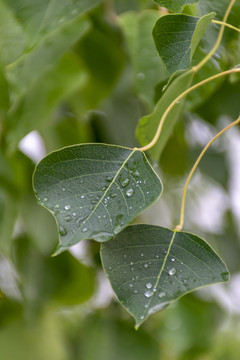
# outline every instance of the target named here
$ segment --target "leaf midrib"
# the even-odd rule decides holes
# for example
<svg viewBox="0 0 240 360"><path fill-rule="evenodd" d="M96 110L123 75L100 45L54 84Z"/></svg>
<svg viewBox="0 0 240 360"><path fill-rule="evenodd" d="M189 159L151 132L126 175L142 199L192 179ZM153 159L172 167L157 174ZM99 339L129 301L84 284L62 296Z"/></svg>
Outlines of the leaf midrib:
<svg viewBox="0 0 240 360"><path fill-rule="evenodd" d="M123 168L130 158L137 150L132 150L125 160L124 161L117 172L112 181L108 187L105 191L100 199L91 212L88 217L84 220L85 222L86 223L94 213L99 205L101 204L104 198L115 182L116 179ZM83 225L82 223L74 235L69 239L70 243L71 241L79 232L84 224Z"/></svg>

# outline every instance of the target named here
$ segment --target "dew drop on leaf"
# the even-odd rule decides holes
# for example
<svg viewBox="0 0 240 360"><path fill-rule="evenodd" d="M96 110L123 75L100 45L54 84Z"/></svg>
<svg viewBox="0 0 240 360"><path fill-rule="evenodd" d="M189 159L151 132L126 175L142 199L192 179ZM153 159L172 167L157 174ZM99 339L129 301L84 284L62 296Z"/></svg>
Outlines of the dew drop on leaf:
<svg viewBox="0 0 240 360"><path fill-rule="evenodd" d="M147 283L146 285L147 289L151 289L152 288L152 284L151 283Z"/></svg>
<svg viewBox="0 0 240 360"><path fill-rule="evenodd" d="M166 294L163 290L162 292L160 292L158 296L160 297L158 298L163 298Z"/></svg>
<svg viewBox="0 0 240 360"><path fill-rule="evenodd" d="M120 182L123 187L125 187L129 184L130 180L129 178L123 178L125 179L120 179Z"/></svg>
<svg viewBox="0 0 240 360"><path fill-rule="evenodd" d="M153 295L153 291L149 290L147 290L144 294L144 296L148 298L152 296Z"/></svg>
<svg viewBox="0 0 240 360"><path fill-rule="evenodd" d="M170 276L172 276L176 274L176 269L175 268L171 268L168 272Z"/></svg>
<svg viewBox="0 0 240 360"><path fill-rule="evenodd" d="M127 197L131 197L134 193L134 190L131 188L126 191L126 195Z"/></svg>
<svg viewBox="0 0 240 360"><path fill-rule="evenodd" d="M72 219L73 218L69 215L62 218L67 222L71 221Z"/></svg>
<svg viewBox="0 0 240 360"><path fill-rule="evenodd" d="M82 229L82 232L87 232L88 230L88 228L86 227Z"/></svg>
<svg viewBox="0 0 240 360"><path fill-rule="evenodd" d="M67 234L67 232L65 228L61 226L59 228L59 232L61 236L63 236Z"/></svg>
<svg viewBox="0 0 240 360"><path fill-rule="evenodd" d="M66 205L65 204L64 209L68 211L69 209L70 211L71 207L70 205Z"/></svg>
<svg viewBox="0 0 240 360"><path fill-rule="evenodd" d="M143 73L138 73L137 75L137 79L143 81L145 78L145 74Z"/></svg>

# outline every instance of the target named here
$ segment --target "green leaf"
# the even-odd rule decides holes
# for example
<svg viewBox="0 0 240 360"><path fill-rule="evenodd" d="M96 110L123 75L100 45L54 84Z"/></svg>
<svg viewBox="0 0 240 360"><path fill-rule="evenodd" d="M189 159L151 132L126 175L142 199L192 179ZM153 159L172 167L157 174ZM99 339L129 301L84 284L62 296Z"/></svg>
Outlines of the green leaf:
<svg viewBox="0 0 240 360"><path fill-rule="evenodd" d="M23 236L15 240L13 252L14 252L14 264L17 271L22 293L25 299L24 306L28 307L30 303L35 311L50 302L53 307L78 305L88 300L93 294L95 283L95 275L93 269L82 264L68 252L64 252L60 256L52 258L49 255L45 256L38 252L28 239Z"/></svg>
<svg viewBox="0 0 240 360"><path fill-rule="evenodd" d="M34 188L40 204L49 209L56 218L59 227L60 243L56 255L83 239L89 238L101 242L107 241L118 233L140 213L154 202L160 196L162 189L160 180L149 164L143 152L126 148L101 144L85 144L76 146L67 147L49 154L37 165L34 175Z"/></svg>
<svg viewBox="0 0 240 360"><path fill-rule="evenodd" d="M99 0L59 0L35 0L34 2L31 0L4 0L4 1L12 12L15 17L24 29L24 31L28 39L28 46L32 47L36 44L49 33L57 32L59 28L66 24L69 24L80 15L91 9L99 3Z"/></svg>
<svg viewBox="0 0 240 360"><path fill-rule="evenodd" d="M200 0L153 0L159 5L165 7L170 10L174 12L180 12L183 6L190 4L196 3Z"/></svg>
<svg viewBox="0 0 240 360"><path fill-rule="evenodd" d="M63 55L66 52L86 33L89 28L89 22L83 16L76 19L70 24L63 25L56 33L54 32L49 34L45 37L30 51L25 54L13 63L7 66L8 72L8 78L10 76L13 87L13 91L16 101L25 94L31 84L33 84L36 80L41 82L41 76L47 72L52 67L56 64Z"/></svg>
<svg viewBox="0 0 240 360"><path fill-rule="evenodd" d="M194 290L207 285L215 283L228 282L229 274L225 265L209 245L202 239L192 234L183 232L175 232L168 229L150 225L135 225L127 228L113 239L112 241L102 245L101 253L103 266L113 288L121 303L134 317L136 321L136 327L143 323L149 315L163 309L178 298Z"/></svg>
<svg viewBox="0 0 240 360"><path fill-rule="evenodd" d="M182 14L167 15L160 18L156 23L153 29L153 36L157 50L165 65L170 75L179 70L185 70L189 68L191 64L191 60L196 48L205 32L215 15L215 13L211 13L200 18Z"/></svg>
<svg viewBox="0 0 240 360"><path fill-rule="evenodd" d="M229 6L229 1L227 2L224 0L200 0L199 3L199 7L202 14L205 14L210 12L213 11L217 14L216 18L219 20L222 20L226 11L228 4ZM227 22L239 28L240 24L240 16L239 18L240 10L240 4L239 0L237 0L233 6L228 18Z"/></svg>
<svg viewBox="0 0 240 360"><path fill-rule="evenodd" d="M44 127L51 114L56 108L61 101L73 93L77 89L82 88L85 84L87 76L85 70L78 57L74 54L66 53L55 64L49 71L42 75L41 79L33 83L26 92L22 100L8 121L8 129L7 140L11 147L16 146L20 139L27 133L34 129L38 129Z"/></svg>
<svg viewBox="0 0 240 360"><path fill-rule="evenodd" d="M157 53L151 33L153 25L159 17L159 13L156 11L146 11L139 14L136 12L127 12L122 15L120 24L122 26L131 60L134 71L136 88L137 92L143 101L151 108L153 107L154 93L154 88L160 80L167 78L166 70L162 62Z"/></svg>
<svg viewBox="0 0 240 360"><path fill-rule="evenodd" d="M4 1L0 1L0 35L1 33L0 40L0 61L4 66L16 60L21 54L23 52L26 45L26 39L23 30L14 15L8 7L4 3Z"/></svg>
<svg viewBox="0 0 240 360"><path fill-rule="evenodd" d="M142 330L137 332L133 330L131 326L123 317L117 318L116 315L120 315L122 314L117 312L115 307L114 311L109 310L98 312L95 311L80 322L79 320L80 327L77 333L79 333L76 344L76 348L78 351L78 357L75 359L88 360L147 360L145 359L154 360L161 359L159 356L159 347L153 336L146 331Z"/></svg>
<svg viewBox="0 0 240 360"><path fill-rule="evenodd" d="M141 118L138 125L137 130L137 136L139 143L143 146L149 143L153 138L157 130L160 121L164 113L168 107L172 102L178 96L190 86L194 75L192 71L189 71L179 76L173 81L169 85L156 105L152 113ZM176 104L167 117L160 136L156 144L148 151L154 159L158 161L160 156L177 120L181 110L184 102Z"/></svg>

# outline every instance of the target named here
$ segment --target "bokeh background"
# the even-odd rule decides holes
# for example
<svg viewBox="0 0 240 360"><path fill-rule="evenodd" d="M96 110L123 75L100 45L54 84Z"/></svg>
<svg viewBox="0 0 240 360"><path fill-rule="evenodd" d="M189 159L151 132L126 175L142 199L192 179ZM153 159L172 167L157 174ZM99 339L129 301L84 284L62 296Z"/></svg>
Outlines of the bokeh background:
<svg viewBox="0 0 240 360"><path fill-rule="evenodd" d="M213 145L201 162L188 191L184 230L197 234L208 241L224 260L232 274L229 284L214 285L185 296L165 310L151 316L138 331L134 331L134 321L119 304L102 269L99 253L99 244L90 240L84 241L56 257L51 257L58 241L57 227L52 215L38 204L32 190L32 174L36 163L47 153L68 145L89 142L101 142L132 147L139 145L134 134L139 120L144 115L152 112L169 77L155 48L151 33L155 20L168 12L150 0L0 0L0 360L123 360L147 359L152 360L240 360L240 133L240 127L233 128ZM161 177L164 185L164 193L160 200L134 221L140 223L149 223L173 228L178 224L181 197L184 183L194 161L206 143L222 128L238 117L240 106L240 79L235 75L210 84L188 96L179 119L159 161L152 164ZM221 46L195 79L194 82L237 65L240 61L240 43L238 33L227 28ZM201 0L197 3L182 9L186 13L199 16L215 10L220 20L229 1ZM194 60L196 64L213 45L219 30L219 25L211 25L199 45ZM240 27L240 1L236 2L228 22Z"/></svg>

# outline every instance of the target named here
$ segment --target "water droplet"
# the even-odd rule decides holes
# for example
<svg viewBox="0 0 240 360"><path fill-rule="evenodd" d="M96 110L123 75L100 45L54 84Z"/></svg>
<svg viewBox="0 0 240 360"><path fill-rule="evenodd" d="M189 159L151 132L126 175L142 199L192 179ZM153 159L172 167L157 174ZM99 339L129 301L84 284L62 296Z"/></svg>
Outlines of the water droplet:
<svg viewBox="0 0 240 360"><path fill-rule="evenodd" d="M86 227L82 229L82 233L83 231L84 233L88 231L88 228Z"/></svg>
<svg viewBox="0 0 240 360"><path fill-rule="evenodd" d="M153 291L149 290L147 290L144 294L144 296L148 298L152 296L153 295Z"/></svg>
<svg viewBox="0 0 240 360"><path fill-rule="evenodd" d="M78 213L74 212L72 214L74 217L78 215L76 214Z"/></svg>
<svg viewBox="0 0 240 360"><path fill-rule="evenodd" d="M170 276L172 276L176 274L176 269L175 268L171 268L168 272Z"/></svg>
<svg viewBox="0 0 240 360"><path fill-rule="evenodd" d="M71 221L72 219L73 218L69 215L62 218L67 222Z"/></svg>
<svg viewBox="0 0 240 360"><path fill-rule="evenodd" d="M240 64L238 64L234 66L233 69L236 68L240 68Z"/></svg>
<svg viewBox="0 0 240 360"><path fill-rule="evenodd" d="M113 269L111 268L113 267L109 266L109 270Z"/></svg>
<svg viewBox="0 0 240 360"><path fill-rule="evenodd" d="M70 211L71 207L70 205L66 205L65 204L64 209L68 211L69 209Z"/></svg>
<svg viewBox="0 0 240 360"><path fill-rule="evenodd" d="M134 263L132 262L130 262L131 267Z"/></svg>
<svg viewBox="0 0 240 360"><path fill-rule="evenodd" d="M138 78L136 79L143 81L145 78L145 74L143 73L138 73L136 77Z"/></svg>
<svg viewBox="0 0 240 360"><path fill-rule="evenodd" d="M59 226L59 232L61 236L63 236L67 234L67 232L65 228L61 226Z"/></svg>
<svg viewBox="0 0 240 360"><path fill-rule="evenodd" d="M224 281L228 281L229 277L229 273L227 272L223 272L221 275Z"/></svg>
<svg viewBox="0 0 240 360"><path fill-rule="evenodd" d="M131 188L126 191L126 196L130 197L134 194L134 190Z"/></svg>
<svg viewBox="0 0 240 360"><path fill-rule="evenodd" d="M147 289L151 289L152 288L152 284L151 283L147 283L146 285Z"/></svg>
<svg viewBox="0 0 240 360"><path fill-rule="evenodd" d="M58 205L57 203L54 207L56 208L54 209L59 209L60 207L59 203Z"/></svg>
<svg viewBox="0 0 240 360"><path fill-rule="evenodd" d="M106 179L106 181L111 183L114 177L112 176L108 176Z"/></svg>
<svg viewBox="0 0 240 360"><path fill-rule="evenodd" d="M159 258L159 255L156 255L156 258Z"/></svg>
<svg viewBox="0 0 240 360"><path fill-rule="evenodd" d="M137 176L141 175L140 174L138 170L134 170L133 172L132 170L133 175Z"/></svg>
<svg viewBox="0 0 240 360"><path fill-rule="evenodd" d="M83 195L81 195L80 198L82 199L86 196Z"/></svg>
<svg viewBox="0 0 240 360"><path fill-rule="evenodd" d="M144 316L141 316L140 319L143 320L144 318Z"/></svg>
<svg viewBox="0 0 240 360"><path fill-rule="evenodd" d="M175 260L175 258L171 258L171 261L174 262Z"/></svg>
<svg viewBox="0 0 240 360"><path fill-rule="evenodd" d="M133 284L129 283L129 287L133 287Z"/></svg>
<svg viewBox="0 0 240 360"><path fill-rule="evenodd" d="M125 187L129 184L130 180L129 178L125 178L123 179L124 178L120 179L120 182L123 187Z"/></svg>
<svg viewBox="0 0 240 360"><path fill-rule="evenodd" d="M137 294L138 292L138 290L134 290L134 294Z"/></svg>
<svg viewBox="0 0 240 360"><path fill-rule="evenodd" d="M167 86L167 84L163 86L162 91L163 92L166 90Z"/></svg>
<svg viewBox="0 0 240 360"><path fill-rule="evenodd" d="M44 199L43 197L43 202L47 202L48 200L48 198L46 196Z"/></svg>
<svg viewBox="0 0 240 360"><path fill-rule="evenodd" d="M148 268L149 265L147 263L143 265L145 266L143 267Z"/></svg>
<svg viewBox="0 0 240 360"><path fill-rule="evenodd" d="M183 98L179 100L178 99L177 104L181 104L179 103L183 102Z"/></svg>
<svg viewBox="0 0 240 360"><path fill-rule="evenodd" d="M141 257L145 256L143 255L145 254L141 253Z"/></svg>
<svg viewBox="0 0 240 360"><path fill-rule="evenodd" d="M163 290L162 292L160 292L158 296L160 297L158 298L163 298L166 294Z"/></svg>
<svg viewBox="0 0 240 360"><path fill-rule="evenodd" d="M67 189L63 187L62 190L65 191Z"/></svg>
<svg viewBox="0 0 240 360"><path fill-rule="evenodd" d="M128 257L126 256L128 255L124 254L124 258Z"/></svg>

